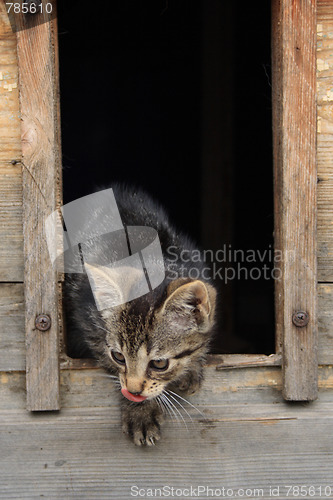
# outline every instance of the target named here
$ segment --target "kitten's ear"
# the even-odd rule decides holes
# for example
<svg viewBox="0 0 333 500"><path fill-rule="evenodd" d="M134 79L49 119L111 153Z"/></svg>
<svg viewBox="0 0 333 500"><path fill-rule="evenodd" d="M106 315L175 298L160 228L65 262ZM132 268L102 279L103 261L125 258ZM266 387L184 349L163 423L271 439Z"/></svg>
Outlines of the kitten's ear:
<svg viewBox="0 0 333 500"><path fill-rule="evenodd" d="M95 266L85 263L85 267L98 310L100 310L103 316L108 316L110 312L110 309L123 304L129 300L131 300L131 290L141 276L142 272L137 269L129 267L110 268L105 266Z"/></svg>
<svg viewBox="0 0 333 500"><path fill-rule="evenodd" d="M169 318L175 326L185 330L196 328L203 332L207 331L213 326L216 300L216 291L214 287L207 283L197 280L182 284L184 280L180 279L170 284L168 288L169 294L163 306L161 312ZM178 282L181 284L177 287Z"/></svg>
<svg viewBox="0 0 333 500"><path fill-rule="evenodd" d="M95 300L98 310L102 310L108 308L115 307L123 302L123 294L121 289L117 283L116 277L114 275L113 269L110 269L104 266L95 266L85 263L85 268Z"/></svg>

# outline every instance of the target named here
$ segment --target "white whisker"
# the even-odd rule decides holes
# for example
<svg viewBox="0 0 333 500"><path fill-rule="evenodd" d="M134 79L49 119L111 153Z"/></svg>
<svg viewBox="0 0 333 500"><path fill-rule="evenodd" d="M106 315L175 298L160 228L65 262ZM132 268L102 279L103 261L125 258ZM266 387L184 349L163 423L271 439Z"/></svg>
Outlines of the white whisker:
<svg viewBox="0 0 333 500"><path fill-rule="evenodd" d="M158 397L163 407L166 411L169 416L170 416L172 420L174 420L174 416L171 412L165 401L164 402L163 394L159 395Z"/></svg>
<svg viewBox="0 0 333 500"><path fill-rule="evenodd" d="M173 421L175 419L178 425L179 423L180 425L180 421L177 414L174 410L170 403L165 394L163 394L162 396L161 394L162 400L169 414Z"/></svg>
<svg viewBox="0 0 333 500"><path fill-rule="evenodd" d="M168 396L172 397L170 396L172 395L167 395L164 390L164 395L166 399L171 405L177 413L178 413L182 420L187 430L188 430L188 428L185 420L183 416L179 410L173 402Z"/></svg>
<svg viewBox="0 0 333 500"><path fill-rule="evenodd" d="M186 409L174 396L171 395L169 391L166 391L170 398L172 398L184 411L188 416L190 419L193 424L193 420L192 417L188 411Z"/></svg>
<svg viewBox="0 0 333 500"><path fill-rule="evenodd" d="M189 401L184 398L178 394L170 390L166 391L169 393L170 393L179 398L183 401L187 403L193 408L205 419L206 419L206 416L194 405Z"/></svg>
<svg viewBox="0 0 333 500"><path fill-rule="evenodd" d="M105 373L101 373L97 372L96 375L100 377L104 377L109 378L116 381L119 381L119 378L116 376Z"/></svg>
<svg viewBox="0 0 333 500"><path fill-rule="evenodd" d="M107 333L110 333L107 329L103 327L99 324L92 320L92 323L95 327L104 331Z"/></svg>
<svg viewBox="0 0 333 500"><path fill-rule="evenodd" d="M164 405L163 407L162 403L160 399L160 396L158 396L155 398L157 403L159 407L163 414L164 412L165 414L164 409Z"/></svg>

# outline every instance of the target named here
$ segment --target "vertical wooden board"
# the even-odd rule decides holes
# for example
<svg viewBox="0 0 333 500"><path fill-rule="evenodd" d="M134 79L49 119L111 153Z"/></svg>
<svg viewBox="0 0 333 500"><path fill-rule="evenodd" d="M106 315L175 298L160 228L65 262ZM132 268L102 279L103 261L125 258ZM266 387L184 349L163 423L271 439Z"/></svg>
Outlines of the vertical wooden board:
<svg viewBox="0 0 333 500"><path fill-rule="evenodd" d="M34 16L24 19L22 14L15 16L19 29L17 33L22 131L23 199L23 219L25 270L26 336L26 349L27 408L33 411L42 410L59 410L59 392L58 293L57 276L52 267L47 247L44 224L46 217L60 205L58 185L60 166L59 125L58 108L58 87L56 70L57 30L55 20L51 21L44 7L44 13L37 16L45 16L41 24ZM35 328L35 319L38 314L47 314L51 319L51 328L44 333Z"/></svg>
<svg viewBox="0 0 333 500"><path fill-rule="evenodd" d="M316 285L317 281L316 262L316 188L317 182L316 159L316 0L274 0L272 4L273 48L273 133L275 200L275 249L281 251L282 258L281 265L282 278L276 281L276 310L278 341L283 347L284 398L288 400L314 400L317 396L317 302ZM291 319L296 311L306 311L309 316L308 325L301 327L296 327Z"/></svg>

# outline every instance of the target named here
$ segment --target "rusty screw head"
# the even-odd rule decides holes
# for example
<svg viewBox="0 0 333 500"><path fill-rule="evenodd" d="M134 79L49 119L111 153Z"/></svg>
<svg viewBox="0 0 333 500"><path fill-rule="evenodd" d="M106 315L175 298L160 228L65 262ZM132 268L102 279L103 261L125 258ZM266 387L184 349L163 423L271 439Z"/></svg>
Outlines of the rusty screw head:
<svg viewBox="0 0 333 500"><path fill-rule="evenodd" d="M48 315L44 314L41 314L37 316L35 321L35 325L38 330L43 332L49 330L51 326L51 319Z"/></svg>
<svg viewBox="0 0 333 500"><path fill-rule="evenodd" d="M303 327L307 325L309 321L309 315L307 312L303 311L298 311L294 313L292 317L293 324L298 327Z"/></svg>

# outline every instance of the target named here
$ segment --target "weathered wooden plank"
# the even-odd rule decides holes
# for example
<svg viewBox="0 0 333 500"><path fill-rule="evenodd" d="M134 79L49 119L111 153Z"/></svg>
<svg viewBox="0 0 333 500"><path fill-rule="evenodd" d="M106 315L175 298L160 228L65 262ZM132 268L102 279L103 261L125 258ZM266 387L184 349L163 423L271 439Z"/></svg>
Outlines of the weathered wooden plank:
<svg viewBox="0 0 333 500"><path fill-rule="evenodd" d="M23 240L22 217L22 174L20 165L12 165L10 161L6 161L0 160L0 282L11 281L23 281Z"/></svg>
<svg viewBox="0 0 333 500"><path fill-rule="evenodd" d="M25 343L24 320L24 307L23 284L5 284L3 282L0 286L0 371L25 370Z"/></svg>
<svg viewBox="0 0 333 500"><path fill-rule="evenodd" d="M23 14L16 15L16 21L21 29L17 33L17 42L22 123L23 206L23 219L25 270L24 276L26 309L26 337L27 359L26 363L27 379L27 407L31 410L54 410L59 408L58 313L59 315L57 276L51 265L46 242L44 222L47 216L59 206L60 202L57 182L60 175L60 157L57 83L56 64L57 36L56 21L47 21L51 18L44 7L42 15L45 22L38 24L34 15L24 21ZM38 331L35 326L35 319L38 314L48 314L52 320L51 328L46 332Z"/></svg>
<svg viewBox="0 0 333 500"><path fill-rule="evenodd" d="M12 162L19 162L21 157L20 122L18 91L18 77L16 43L16 35L12 31L5 7L5 2L0 3L0 50L1 56L0 79L0 127L1 131L0 138L0 281L23 281L23 247L22 224L22 180L21 167L19 163L14 166Z"/></svg>
<svg viewBox="0 0 333 500"><path fill-rule="evenodd" d="M216 421L196 427L190 432L169 425L166 439L151 449L136 448L122 437L119 425L114 425L110 415L104 413L99 418L100 410L96 409L91 416L70 416L66 413L67 419L59 422L54 416L47 415L28 424L11 424L6 421L0 424L2 438L1 471L2 484L0 499L27 499L43 497L50 499L130 499L133 491L167 487L178 489L178 498L213 498L214 493L205 492L189 496L188 489L202 486L217 490L223 488L233 491L226 498L236 497L239 489L253 491L252 498L270 498L272 487L279 488L279 499L288 499L286 486L311 485L319 493L319 487L331 486L333 431L333 419L297 419L269 421L222 422ZM141 493L142 498L149 498L152 494Z"/></svg>
<svg viewBox="0 0 333 500"><path fill-rule="evenodd" d="M205 371L205 378L202 389L198 394L188 399L209 417L211 410L205 411L211 407L219 407L230 416L232 411L228 405L245 405L243 411L237 408L238 416L244 418L248 415L246 406L258 405L258 408L265 404L265 410L261 416L278 417L279 413L282 417L289 415L285 412L297 406L285 404L281 393L282 385L282 373L280 367L243 368L242 370L216 371L216 367L208 367ZM61 400L62 408L85 409L97 407L109 408L115 406L118 413L119 389L116 389L112 381L103 370L96 369L68 370L61 370ZM25 409L25 372L0 372L0 416L2 411ZM332 366L319 367L319 380L320 400L310 405L301 405L303 416L307 407L309 415L318 408L323 408L322 412L326 411L322 404L333 405L333 370ZM187 410L193 413L197 418L201 418L199 413L189 406L186 406ZM260 416L260 410L256 415Z"/></svg>
<svg viewBox="0 0 333 500"><path fill-rule="evenodd" d="M0 9L0 46L1 58L0 81L0 126L1 130L0 143L0 160L18 160L21 156L20 129L20 118L18 96L18 71L17 66L16 35L12 31L6 10L5 2L1 2Z"/></svg>
<svg viewBox="0 0 333 500"><path fill-rule="evenodd" d="M95 370L63 372L62 384L64 388L63 408L61 412L32 414L24 410L24 373L0 374L1 489L0 499L35 498L42 496L49 499L94 498L131 498L131 486L138 485L143 488L161 488L165 485L181 488L206 485L212 488L264 488L264 494L254 494L252 498L270 498L269 487L280 487L279 498L287 498L285 485L331 486L333 459L333 391L321 390L319 399L310 405L286 404L281 397L282 376L278 368L260 368L226 373L208 369L206 381L200 395L190 399L206 415L206 420L189 407L194 423L186 415L188 431L183 424L168 420L164 426L162 438L156 447L144 449L134 447L121 432L117 399L110 380L100 376ZM332 368L326 368L319 378L321 384L333 386ZM213 498L209 496L200 495L194 498Z"/></svg>
<svg viewBox="0 0 333 500"><path fill-rule="evenodd" d="M25 359L23 289L23 284L0 284L0 371L16 371L25 369ZM320 365L328 365L333 363L333 284L318 284L318 322L319 332L318 361ZM282 363L279 355L264 356L260 355L224 355L209 355L207 361L207 366L215 367L220 370L229 370L233 368L243 368L261 366L277 366ZM66 356L65 352L61 352L60 365L62 369L80 370L96 367L96 363L92 360L73 359Z"/></svg>
<svg viewBox="0 0 333 500"><path fill-rule="evenodd" d="M318 287L318 322L319 334L318 355L319 363L324 364L333 364L333 284L320 284Z"/></svg>
<svg viewBox="0 0 333 500"><path fill-rule="evenodd" d="M317 283L316 260L316 188L317 182L316 159L316 0L273 0L273 128L274 176L275 248L282 252L281 272L282 278L276 281L276 314L278 347L283 344L284 397L289 400L314 400L317 396L317 312L316 287ZM300 310L309 313L309 323L303 328L295 327L292 321L293 313Z"/></svg>
<svg viewBox="0 0 333 500"><path fill-rule="evenodd" d="M220 355L216 362L217 363L216 368L218 371L226 369L237 368L257 367L262 366L281 366L281 355L277 354L268 355L253 355L241 354L239 355L235 354L233 355Z"/></svg>
<svg viewBox="0 0 333 500"><path fill-rule="evenodd" d="M0 289L0 371L16 371L25 369L25 344L23 292L23 284L6 284L2 283ZM327 365L332 364L333 356L333 284L318 284L318 326L319 330L318 361L320 365ZM248 366L272 366L280 364L280 357L276 355L269 356L251 355L223 355L208 356L207 365L230 371L231 368L240 368L244 369ZM83 360L68 358L63 352L60 360L62 369L83 369L95 367L96 363L92 360Z"/></svg>
<svg viewBox="0 0 333 500"><path fill-rule="evenodd" d="M318 113L317 134L318 182L318 277L319 281L333 281L333 232L332 228L333 212L333 207L332 203L333 195L333 142L332 138L333 126L333 95L332 91L333 73L333 7L332 2L321 0L318 2L317 25L317 97Z"/></svg>

